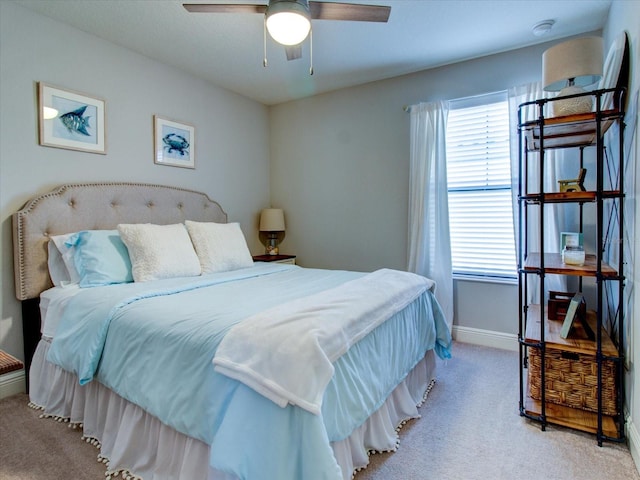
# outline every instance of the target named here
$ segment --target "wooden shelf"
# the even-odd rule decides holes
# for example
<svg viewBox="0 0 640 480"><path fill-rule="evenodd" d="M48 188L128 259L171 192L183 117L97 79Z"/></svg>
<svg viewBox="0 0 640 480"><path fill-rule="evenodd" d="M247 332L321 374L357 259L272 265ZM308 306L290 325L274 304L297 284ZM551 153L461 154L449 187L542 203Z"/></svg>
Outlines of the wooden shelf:
<svg viewBox="0 0 640 480"><path fill-rule="evenodd" d="M621 394L624 390L624 377L621 369L624 358L622 340L624 309L623 298L618 299L617 310L610 309L616 300L605 299L605 284L616 281L622 298L623 278L622 265L593 245L582 266L562 263L562 254L545 252L546 241L538 245L539 252L531 252L531 245L526 239L532 224L542 229L543 212L549 207L563 204L572 205L568 212L575 214L581 225L585 218L595 221L595 236L599 247L607 246L616 232L609 232L611 219L617 219L618 237L623 238L624 209L620 208L624 197L622 180L623 152L619 151L612 156L605 154L605 135L620 135L623 128L623 88L589 91L575 97L590 96L596 105L610 105L601 100L611 93L617 100L610 110L547 118L556 99L538 99L520 104L518 130L521 147L518 154L521 173L537 169L543 178L548 168L553 169L556 156L544 154L554 149L576 148L582 170L585 148L594 148L599 168L589 174L589 191L560 192L560 183L547 188L523 178L519 185L518 205L526 211L519 219L519 249L525 253L518 267L520 295L519 301L520 381L520 412L532 420L567 427L597 435L599 444L604 440L622 440L624 436L624 419ZM586 310L586 317L574 323L567 339L560 336L564 320L550 320L547 313L546 290L541 287L545 274L595 278L595 294L603 311ZM614 343L603 326L617 322L619 349ZM530 294L538 292L540 305L525 304ZM581 169L576 182L583 188L584 173ZM585 329L597 333L596 338L589 338ZM536 283L527 275L535 275L541 280ZM529 209L540 216L528 217ZM604 262L605 258L616 265Z"/></svg>
<svg viewBox="0 0 640 480"><path fill-rule="evenodd" d="M547 316L545 307L545 316L544 320L545 328L544 332L545 342L549 347L577 353L595 355L596 349L595 341L589 340L580 322L575 322L575 326L570 335L566 340L559 335L564 321L558 320L550 320ZM541 306L537 304L528 305L525 338L526 343L532 343L539 342L541 337L540 332L540 310ZM602 333L601 350L604 356L612 358L618 357L618 351L606 331L602 329ZM591 310L587 310L587 322L595 333L597 321L596 313Z"/></svg>
<svg viewBox="0 0 640 480"><path fill-rule="evenodd" d="M546 401L545 410L546 422L594 434L597 434L597 414L592 412L550 403ZM542 402L532 398L527 385L524 409L527 414L537 416L541 415L542 411ZM615 418L607 415L602 414L602 429L604 434L610 437L617 437L619 433L616 427Z"/></svg>
<svg viewBox="0 0 640 480"><path fill-rule="evenodd" d="M581 266L568 265L563 263L561 254L557 253L544 253L544 268L546 274L557 274L579 276L595 277L597 272L596 260L596 256L589 254L585 255L585 264ZM540 268L541 260L541 253L530 253L526 259L524 267L525 272L535 273ZM613 278L617 277L617 271L606 263L602 262L601 269L602 275L606 278Z"/></svg>
<svg viewBox="0 0 640 480"><path fill-rule="evenodd" d="M555 192L542 194L536 193L527 194L522 197L523 200L535 203L540 203L543 198L546 203L578 203L595 202L597 198L597 193L594 191L580 191L576 192ZM602 191L602 198L617 198L621 196L620 190L610 190L608 191Z"/></svg>
<svg viewBox="0 0 640 480"><path fill-rule="evenodd" d="M597 141L597 124L595 111L582 114L545 118L542 127L539 120L527 122L521 126L526 136L527 151L539 151L542 143L545 149L565 148L595 145ZM611 125L621 114L618 110L609 110L600 113L603 119L601 123L601 136L605 133ZM541 129L544 134L543 142L541 142Z"/></svg>

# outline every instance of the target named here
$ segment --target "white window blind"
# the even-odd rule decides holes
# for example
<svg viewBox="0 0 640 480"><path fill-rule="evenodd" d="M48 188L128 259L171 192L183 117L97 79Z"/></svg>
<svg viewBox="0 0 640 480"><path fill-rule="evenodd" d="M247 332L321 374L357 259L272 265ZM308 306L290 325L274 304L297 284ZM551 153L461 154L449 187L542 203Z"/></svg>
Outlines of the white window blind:
<svg viewBox="0 0 640 480"><path fill-rule="evenodd" d="M450 102L450 109L447 122L447 167L450 225L453 271L455 276L516 278L516 262L511 194L510 150L509 141L509 116L506 92Z"/></svg>

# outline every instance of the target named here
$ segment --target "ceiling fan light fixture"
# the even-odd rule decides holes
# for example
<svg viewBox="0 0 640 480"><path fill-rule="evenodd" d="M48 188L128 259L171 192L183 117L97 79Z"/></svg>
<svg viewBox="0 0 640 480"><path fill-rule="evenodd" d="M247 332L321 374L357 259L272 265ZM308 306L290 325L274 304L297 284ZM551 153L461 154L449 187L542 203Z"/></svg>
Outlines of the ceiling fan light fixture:
<svg viewBox="0 0 640 480"><path fill-rule="evenodd" d="M266 18L266 27L271 37L277 42L283 45L298 45L307 38L311 27L309 6L307 0L271 0L265 14Z"/></svg>

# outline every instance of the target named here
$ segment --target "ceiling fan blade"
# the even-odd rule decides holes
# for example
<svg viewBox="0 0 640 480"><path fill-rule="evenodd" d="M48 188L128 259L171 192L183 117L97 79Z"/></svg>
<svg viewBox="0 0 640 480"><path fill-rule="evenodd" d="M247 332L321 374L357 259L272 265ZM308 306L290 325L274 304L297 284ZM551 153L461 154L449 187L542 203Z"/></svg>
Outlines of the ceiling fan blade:
<svg viewBox="0 0 640 480"><path fill-rule="evenodd" d="M355 21L378 22L387 22L392 8L389 6L367 5L343 3L325 2L309 1L310 12L312 19L329 20L342 20Z"/></svg>
<svg viewBox="0 0 640 480"><path fill-rule="evenodd" d="M298 45L290 46L285 46L286 55L288 61L298 59L302 57L302 46L303 45L299 44Z"/></svg>
<svg viewBox="0 0 640 480"><path fill-rule="evenodd" d="M265 14L268 5L243 4L183 4L184 8L191 13L256 13Z"/></svg>
<svg viewBox="0 0 640 480"><path fill-rule="evenodd" d="M341 20L375 22L387 22L391 11L391 6L385 6L329 2L309 1L309 6L312 19L327 20ZM183 5L186 10L193 13L257 13L264 14L269 5L251 4L201 4L185 3Z"/></svg>

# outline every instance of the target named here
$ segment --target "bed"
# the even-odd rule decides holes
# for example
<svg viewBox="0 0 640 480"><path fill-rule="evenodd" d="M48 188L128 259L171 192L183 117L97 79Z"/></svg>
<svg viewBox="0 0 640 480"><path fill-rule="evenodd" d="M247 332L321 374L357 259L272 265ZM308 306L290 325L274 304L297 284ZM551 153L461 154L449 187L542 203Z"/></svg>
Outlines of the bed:
<svg viewBox="0 0 640 480"><path fill-rule="evenodd" d="M84 438L100 448L99 458L106 464L107 478L194 479L348 479L367 465L369 452L395 450L398 440L397 429L408 419L419 417L418 409L435 380L436 356L448 358L452 338L433 294L435 284L421 276L385 269L369 273L312 269L273 263L252 262L239 225L229 221L222 207L203 193L159 185L121 183L65 185L31 200L13 216L16 296L22 303L30 404L48 415L82 427Z"/></svg>

